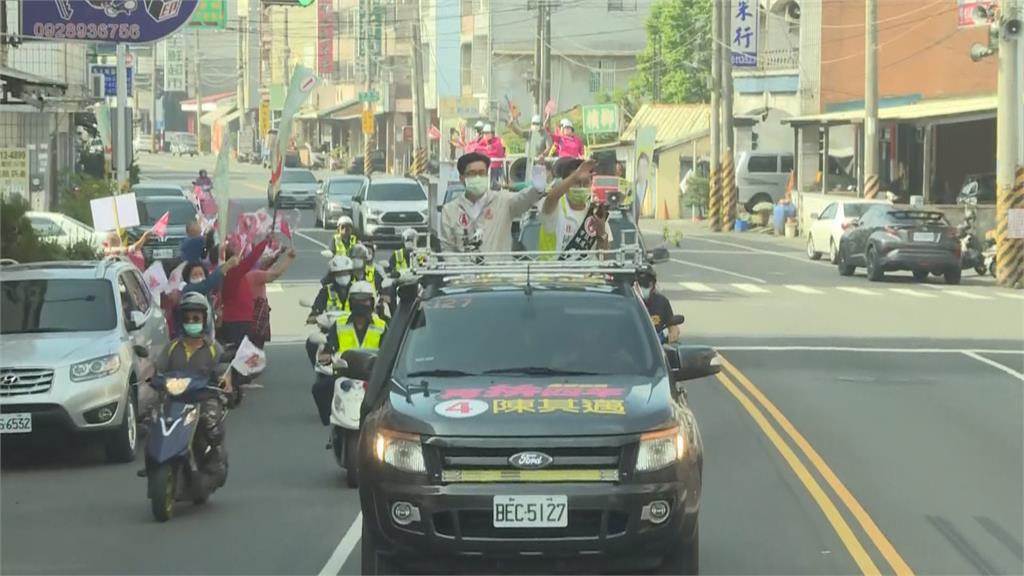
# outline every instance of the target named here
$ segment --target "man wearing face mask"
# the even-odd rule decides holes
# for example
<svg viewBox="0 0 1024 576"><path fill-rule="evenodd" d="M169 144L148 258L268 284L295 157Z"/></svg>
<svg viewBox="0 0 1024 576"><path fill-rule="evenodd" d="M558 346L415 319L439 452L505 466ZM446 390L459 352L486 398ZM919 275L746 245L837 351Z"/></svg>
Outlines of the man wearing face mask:
<svg viewBox="0 0 1024 576"><path fill-rule="evenodd" d="M457 166L461 181L466 189L464 195L446 204L442 211L440 237L443 252L465 252L471 249L470 239L479 238L479 252L512 252L512 223L543 197L545 186L543 181L534 182L527 188L519 192L495 191L490 189L489 167L490 159L483 154L471 153L458 158Z"/></svg>
<svg viewBox="0 0 1024 576"><path fill-rule="evenodd" d="M379 349L386 330L386 323L374 313L374 295L372 286L366 281L352 283L348 296L349 313L340 317L337 321L335 332L328 335L326 344L320 354L318 361L325 363L331 363L333 354L339 354L349 349L363 348L370 349ZM330 421L330 404L333 399L334 389L334 378L319 374L313 386L312 393L323 424L328 425Z"/></svg>
<svg viewBox="0 0 1024 576"><path fill-rule="evenodd" d="M541 210L541 226L539 230L538 251L562 253L585 221L591 202L591 181L596 165L594 160L585 161L573 158L560 158L555 165L555 175L559 179L545 198ZM595 249L607 250L611 235L610 225L605 220L598 227Z"/></svg>
<svg viewBox="0 0 1024 576"><path fill-rule="evenodd" d="M547 151L551 149L553 143L550 136L544 128L540 115L533 115L531 119L531 124L529 132L524 132L516 122L511 123L508 127L512 132L526 140L526 145L527 157L537 159L544 156Z"/></svg>
<svg viewBox="0 0 1024 576"><path fill-rule="evenodd" d="M352 276L354 281L367 281L375 290L374 295L379 294L382 287L383 278L384 274L379 271L373 260L373 254L370 247L364 244L357 244L348 252L352 260L353 270Z"/></svg>
<svg viewBox="0 0 1024 576"><path fill-rule="evenodd" d="M337 232L334 236L334 241L332 251L335 255L347 256L349 251L360 241L353 231L353 224L352 219L348 216L342 216L338 219L337 228Z"/></svg>
<svg viewBox="0 0 1024 576"><path fill-rule="evenodd" d="M328 262L328 274L322 281L322 286L313 303L305 324L311 325L316 323L316 317L326 312L349 312L348 301L349 288L352 282L353 262L348 256L335 256ZM317 345L307 339L306 346L307 355L312 365L315 360Z"/></svg>
<svg viewBox="0 0 1024 576"><path fill-rule="evenodd" d="M678 325L666 325L675 316L670 301L656 289L656 273L654 269L648 266L643 269L638 273L637 280L644 303L658 333L668 343L674 343L678 341L680 333Z"/></svg>
<svg viewBox="0 0 1024 576"><path fill-rule="evenodd" d="M407 229L402 233L403 247L395 251L390 255L388 269L397 274L401 274L404 271L409 269L416 246L418 235L415 229Z"/></svg>

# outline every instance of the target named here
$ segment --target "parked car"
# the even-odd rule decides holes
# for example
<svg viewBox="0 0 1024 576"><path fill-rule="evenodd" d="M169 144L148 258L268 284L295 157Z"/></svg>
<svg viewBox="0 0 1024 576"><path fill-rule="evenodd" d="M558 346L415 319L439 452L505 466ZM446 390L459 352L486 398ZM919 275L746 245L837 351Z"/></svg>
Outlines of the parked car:
<svg viewBox="0 0 1024 576"><path fill-rule="evenodd" d="M199 213L193 203L181 196L151 196L136 199L140 222L140 226L128 228L128 236L133 241L141 236L145 231L150 229L166 212L170 214L165 238L161 239L155 235L151 235L143 247L143 252L147 266L156 261L162 262L166 272L172 270L180 263L179 246L186 236L186 225L198 218Z"/></svg>
<svg viewBox="0 0 1024 576"><path fill-rule="evenodd" d="M316 194L321 183L312 172L304 168L290 168L284 167L282 171L280 182L280 189L276 199L276 207L299 206L314 208L316 204ZM268 205L275 206L275 201L270 195L270 189L268 185Z"/></svg>
<svg viewBox="0 0 1024 576"><path fill-rule="evenodd" d="M400 242L402 233L407 229L411 228L424 235L427 230L428 199L422 185L414 179L401 177L383 176L370 178L367 186L352 199L352 209L354 224L361 237L377 242Z"/></svg>
<svg viewBox="0 0 1024 576"><path fill-rule="evenodd" d="M92 227L61 213L29 211L25 214L37 236L40 240L57 243L65 248L69 248L79 242L88 241L97 251L101 249L104 238L103 233L97 233Z"/></svg>
<svg viewBox="0 0 1024 576"><path fill-rule="evenodd" d="M133 142L133 150L137 153L151 153L153 150L153 135L141 133L137 134Z"/></svg>
<svg viewBox="0 0 1024 576"><path fill-rule="evenodd" d="M139 198L153 196L171 196L180 195L183 197L188 197L188 191L181 184L170 181L144 180L137 184L131 187L131 192L135 194L137 199Z"/></svg>
<svg viewBox="0 0 1024 576"><path fill-rule="evenodd" d="M178 156L188 155L194 158L198 153L197 140L195 134L180 132L182 133L175 133L170 136L170 151L173 155Z"/></svg>
<svg viewBox="0 0 1024 576"><path fill-rule="evenodd" d="M820 213L811 213L811 223L808 235L807 254L810 259L817 260L821 258L823 252L827 252L831 263L835 264L837 260L839 242L844 233L872 206L889 203L883 201L859 200L846 202L835 202L827 205Z"/></svg>
<svg viewBox="0 0 1024 576"><path fill-rule="evenodd" d="M165 317L137 269L124 258L90 262L58 262L5 265L0 290L0 435L37 434L52 430L94 434L104 442L107 458L113 462L128 462L135 458L138 415L145 413L154 396L147 387L154 371L153 362L169 341Z"/></svg>
<svg viewBox="0 0 1024 576"><path fill-rule="evenodd" d="M380 174L386 172L386 160L383 152L378 150L371 152L371 160L373 167L374 173ZM364 174L364 156L360 155L352 158L347 169L347 174L360 175Z"/></svg>
<svg viewBox="0 0 1024 576"><path fill-rule="evenodd" d="M342 215L352 216L352 200L359 192L363 191L369 180L362 176L349 175L333 176L326 179L317 191L315 208L316 218L316 224L328 228L332 227Z"/></svg>
<svg viewBox="0 0 1024 576"><path fill-rule="evenodd" d="M947 284L959 284L961 277L961 247L957 230L949 223L941 212L909 209L884 205L877 205L870 208L841 239L837 259L837 267L840 275L851 276L858 267L866 267L868 280L881 281L887 271L910 270L916 280L923 281L931 273L944 275Z"/></svg>

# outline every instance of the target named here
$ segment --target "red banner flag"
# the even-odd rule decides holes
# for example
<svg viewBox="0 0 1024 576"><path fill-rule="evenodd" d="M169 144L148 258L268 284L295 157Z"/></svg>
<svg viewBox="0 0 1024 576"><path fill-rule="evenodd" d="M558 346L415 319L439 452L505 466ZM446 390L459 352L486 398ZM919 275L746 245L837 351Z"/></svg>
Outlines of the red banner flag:
<svg viewBox="0 0 1024 576"><path fill-rule="evenodd" d="M166 238L167 228L169 221L169 211L163 214L160 219L156 222L152 228L152 233L158 237L162 240Z"/></svg>

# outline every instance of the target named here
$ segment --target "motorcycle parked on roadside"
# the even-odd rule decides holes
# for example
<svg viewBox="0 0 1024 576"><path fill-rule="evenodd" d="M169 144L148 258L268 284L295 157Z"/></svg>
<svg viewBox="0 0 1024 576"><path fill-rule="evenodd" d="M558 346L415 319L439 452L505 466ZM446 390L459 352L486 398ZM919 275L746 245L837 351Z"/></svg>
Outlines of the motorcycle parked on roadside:
<svg viewBox="0 0 1024 576"><path fill-rule="evenodd" d="M148 494L154 519L164 523L172 517L177 501L191 501L196 505L203 505L212 493L227 481L227 460L223 455L224 429L223 424L227 411L223 406L223 390L207 377L184 372L169 372L154 376L152 387L161 397L148 431L145 451ZM219 397L221 410L204 415L200 414L202 402ZM204 418L214 418L215 422L199 432L200 422ZM219 358L221 363L230 362L234 352L227 352Z"/></svg>
<svg viewBox="0 0 1024 576"><path fill-rule="evenodd" d="M994 278L997 276L996 261L996 239L993 231L986 234L986 247L982 254L984 261L984 265L990 275Z"/></svg>
<svg viewBox="0 0 1024 576"><path fill-rule="evenodd" d="M975 228L977 199L979 187L977 181L972 181L963 188L958 198L958 203L964 205L965 211L964 221L956 227L961 247L961 269L972 269L979 275L984 275L988 269L983 253L984 248Z"/></svg>

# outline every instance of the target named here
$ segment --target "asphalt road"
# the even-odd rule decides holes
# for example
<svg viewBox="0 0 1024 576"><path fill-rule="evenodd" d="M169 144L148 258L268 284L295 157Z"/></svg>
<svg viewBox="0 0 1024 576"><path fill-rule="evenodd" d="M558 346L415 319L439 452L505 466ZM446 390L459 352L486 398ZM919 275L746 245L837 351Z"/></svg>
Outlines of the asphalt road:
<svg viewBox="0 0 1024 576"><path fill-rule="evenodd" d="M1024 574L1024 298L968 276L963 286L919 285L898 277L878 285L862 277L840 278L827 263L807 261L800 242L738 234L714 235L689 226L671 261L659 267L659 283L686 318L685 339L719 346L728 366L719 377L695 381L687 387L704 439L705 470L701 520L701 570L713 574L968 574ZM169 524L156 524L150 516L144 482L133 474L140 465L104 465L100 450L86 442L5 447L0 475L0 573L358 574L358 501L326 449L327 430L319 425L309 393L311 378L300 342L307 333L297 318L298 299L312 293L325 263L317 252L330 234L311 230L305 213L296 239L299 259L272 296L274 338L268 349L268 370L240 408L228 415L229 480L204 508L185 507ZM238 210L259 207L264 174L256 170L239 172ZM175 159L149 174L191 178L199 163Z"/></svg>

